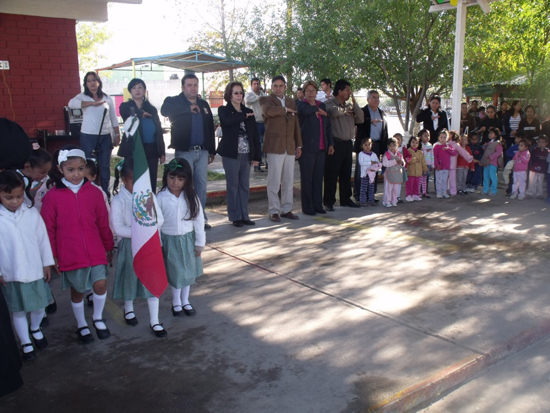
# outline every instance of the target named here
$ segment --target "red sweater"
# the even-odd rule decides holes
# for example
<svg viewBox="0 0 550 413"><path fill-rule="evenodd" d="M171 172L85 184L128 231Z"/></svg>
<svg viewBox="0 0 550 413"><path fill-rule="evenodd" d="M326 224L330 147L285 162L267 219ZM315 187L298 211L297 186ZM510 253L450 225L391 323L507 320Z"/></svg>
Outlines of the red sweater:
<svg viewBox="0 0 550 413"><path fill-rule="evenodd" d="M457 162L457 169L464 169L475 170L475 165L473 161L469 163L459 154L458 153ZM467 146L464 148L471 156L472 154L471 149Z"/></svg>
<svg viewBox="0 0 550 413"><path fill-rule="evenodd" d="M43 199L41 214L45 222L52 249L53 255L57 259L61 272L107 264L106 251L111 251L114 247L113 236L109 226L108 212L100 189L92 185L89 181L85 182L76 194L62 183L58 184L47 193Z"/></svg>

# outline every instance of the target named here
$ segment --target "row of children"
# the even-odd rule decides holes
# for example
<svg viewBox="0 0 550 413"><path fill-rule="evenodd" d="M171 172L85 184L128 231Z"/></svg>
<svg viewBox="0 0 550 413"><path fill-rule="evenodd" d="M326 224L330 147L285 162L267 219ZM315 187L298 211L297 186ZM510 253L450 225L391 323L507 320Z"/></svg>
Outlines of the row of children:
<svg viewBox="0 0 550 413"><path fill-rule="evenodd" d="M508 186L507 193L510 198L522 200L526 197L543 198L543 181L547 174L547 202L550 202L550 156L548 148L548 138L544 135L539 136L536 142L519 130L515 137L515 143L504 153L504 144L501 140L499 128L489 128L487 142L480 144L480 135L476 132L461 136L455 131L442 130L438 137L438 142L433 145L429 142L429 132L425 129L420 131L416 137L411 137L406 147L402 145L403 139L401 134L397 134L388 140L388 149L380 162L376 154L372 152L372 142L370 138L362 140L362 150L357 157L361 168L361 184L360 201L361 205L376 205L374 197L374 181L379 170L384 170L384 189L383 206L388 207L395 207L400 200L401 184L406 181L406 202L412 202L428 198L428 184L431 171L435 170L435 190L437 198L446 198L460 194L465 195L477 191L478 186L482 185L481 195L496 196L498 181L497 171L504 166L504 154L508 162L503 172L505 181Z"/></svg>
<svg viewBox="0 0 550 413"><path fill-rule="evenodd" d="M115 194L110 207L101 188L93 184L94 163L86 159L83 151L76 146L67 146L52 157L43 149L33 150L30 158L21 169L0 171L0 283L13 318L13 325L21 343L22 358L26 361L36 358L35 348L42 349L49 345L43 332L45 309L53 314L57 306L48 284L54 272L61 275L61 289L70 289L71 305L76 321L78 338L85 344L94 341L85 316L84 305L84 294L92 289L93 325L99 339L110 338L110 332L103 317L103 312L107 296L106 265L112 261L114 245L113 231L118 241L117 267L112 298L124 300L124 317L127 324L134 326L138 323L132 302L137 298L147 298L151 329L156 337L166 337L167 332L159 321L159 300L144 287L134 272L131 245L133 167L131 158L121 162L116 169ZM190 164L182 159L175 159L165 166L161 190L154 199L161 236L163 253L168 280L172 293L172 316L193 315L197 312L189 303L190 287L202 273L201 251L205 245L204 220L200 203L194 191ZM26 314L30 312L30 330ZM120 180L123 186L118 190Z"/></svg>

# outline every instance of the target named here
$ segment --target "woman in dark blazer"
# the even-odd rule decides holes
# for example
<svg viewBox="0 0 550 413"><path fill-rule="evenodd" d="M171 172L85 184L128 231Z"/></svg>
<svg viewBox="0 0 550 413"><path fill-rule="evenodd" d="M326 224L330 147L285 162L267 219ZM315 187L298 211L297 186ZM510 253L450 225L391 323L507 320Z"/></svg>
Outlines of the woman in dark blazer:
<svg viewBox="0 0 550 413"><path fill-rule="evenodd" d="M318 90L317 84L311 80L304 83L303 88L305 99L297 102L297 108L302 138L302 154L299 159L301 179L301 200L303 213L307 215L326 214L322 202L322 187L326 154L330 155L334 154L334 145L330 121L327 115L325 103L315 100Z"/></svg>
<svg viewBox="0 0 550 413"><path fill-rule="evenodd" d="M259 137L253 111L243 105L244 89L241 82L231 82L225 87L224 98L227 104L218 108L218 113L222 130L222 138L218 146L217 153L221 156L226 178L228 219L237 227L245 225L256 225L249 217L248 210L250 165L258 166L261 158L261 153Z"/></svg>
<svg viewBox="0 0 550 413"><path fill-rule="evenodd" d="M165 161L165 146L163 136L163 132L157 110L146 98L146 86L143 80L135 78L128 83L128 90L132 96L132 99L121 104L119 109L120 114L124 121L134 113L139 117L140 121L139 129L147 160L150 174L152 191L156 194L157 184L157 175L159 160L162 165ZM117 154L125 158L133 157L133 138L129 139L124 136Z"/></svg>

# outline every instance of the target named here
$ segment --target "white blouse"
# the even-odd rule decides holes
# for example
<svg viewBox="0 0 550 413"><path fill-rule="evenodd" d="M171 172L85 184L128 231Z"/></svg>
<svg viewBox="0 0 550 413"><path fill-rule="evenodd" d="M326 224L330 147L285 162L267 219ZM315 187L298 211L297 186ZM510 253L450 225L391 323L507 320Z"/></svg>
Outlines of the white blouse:
<svg viewBox="0 0 550 413"><path fill-rule="evenodd" d="M81 128L82 133L97 135L99 132L103 115L104 109L107 109L107 113L101 131L101 135L110 135L113 127L118 127L118 120L115 107L112 98L103 92L102 105L100 106L89 106L85 108L82 108L82 102L94 102L93 98L88 96L83 93L82 92L69 101L69 107L73 109L82 109L83 113L83 122Z"/></svg>
<svg viewBox="0 0 550 413"><path fill-rule="evenodd" d="M200 202L197 197L197 203L199 208L197 217L193 220L187 220L183 218L189 218L189 209L183 191L177 199L167 188L157 194L157 199L164 218L164 222L161 228L163 234L175 236L185 234L195 230L195 247L199 250L203 249L206 241L204 225L205 225L204 216Z"/></svg>

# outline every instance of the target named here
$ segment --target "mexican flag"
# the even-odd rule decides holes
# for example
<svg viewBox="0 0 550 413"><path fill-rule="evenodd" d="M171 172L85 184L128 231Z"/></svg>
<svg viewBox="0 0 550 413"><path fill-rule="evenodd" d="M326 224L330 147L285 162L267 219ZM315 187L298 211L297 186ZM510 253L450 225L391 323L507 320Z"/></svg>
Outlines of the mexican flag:
<svg viewBox="0 0 550 413"><path fill-rule="evenodd" d="M140 120L135 116L131 116L125 123L126 135L134 137L133 155L134 159L133 172L133 190L132 205L133 219L131 227L131 240L134 270L137 276L146 288L158 298L164 292L168 285L163 258L155 204L151 184L147 161L138 126Z"/></svg>

